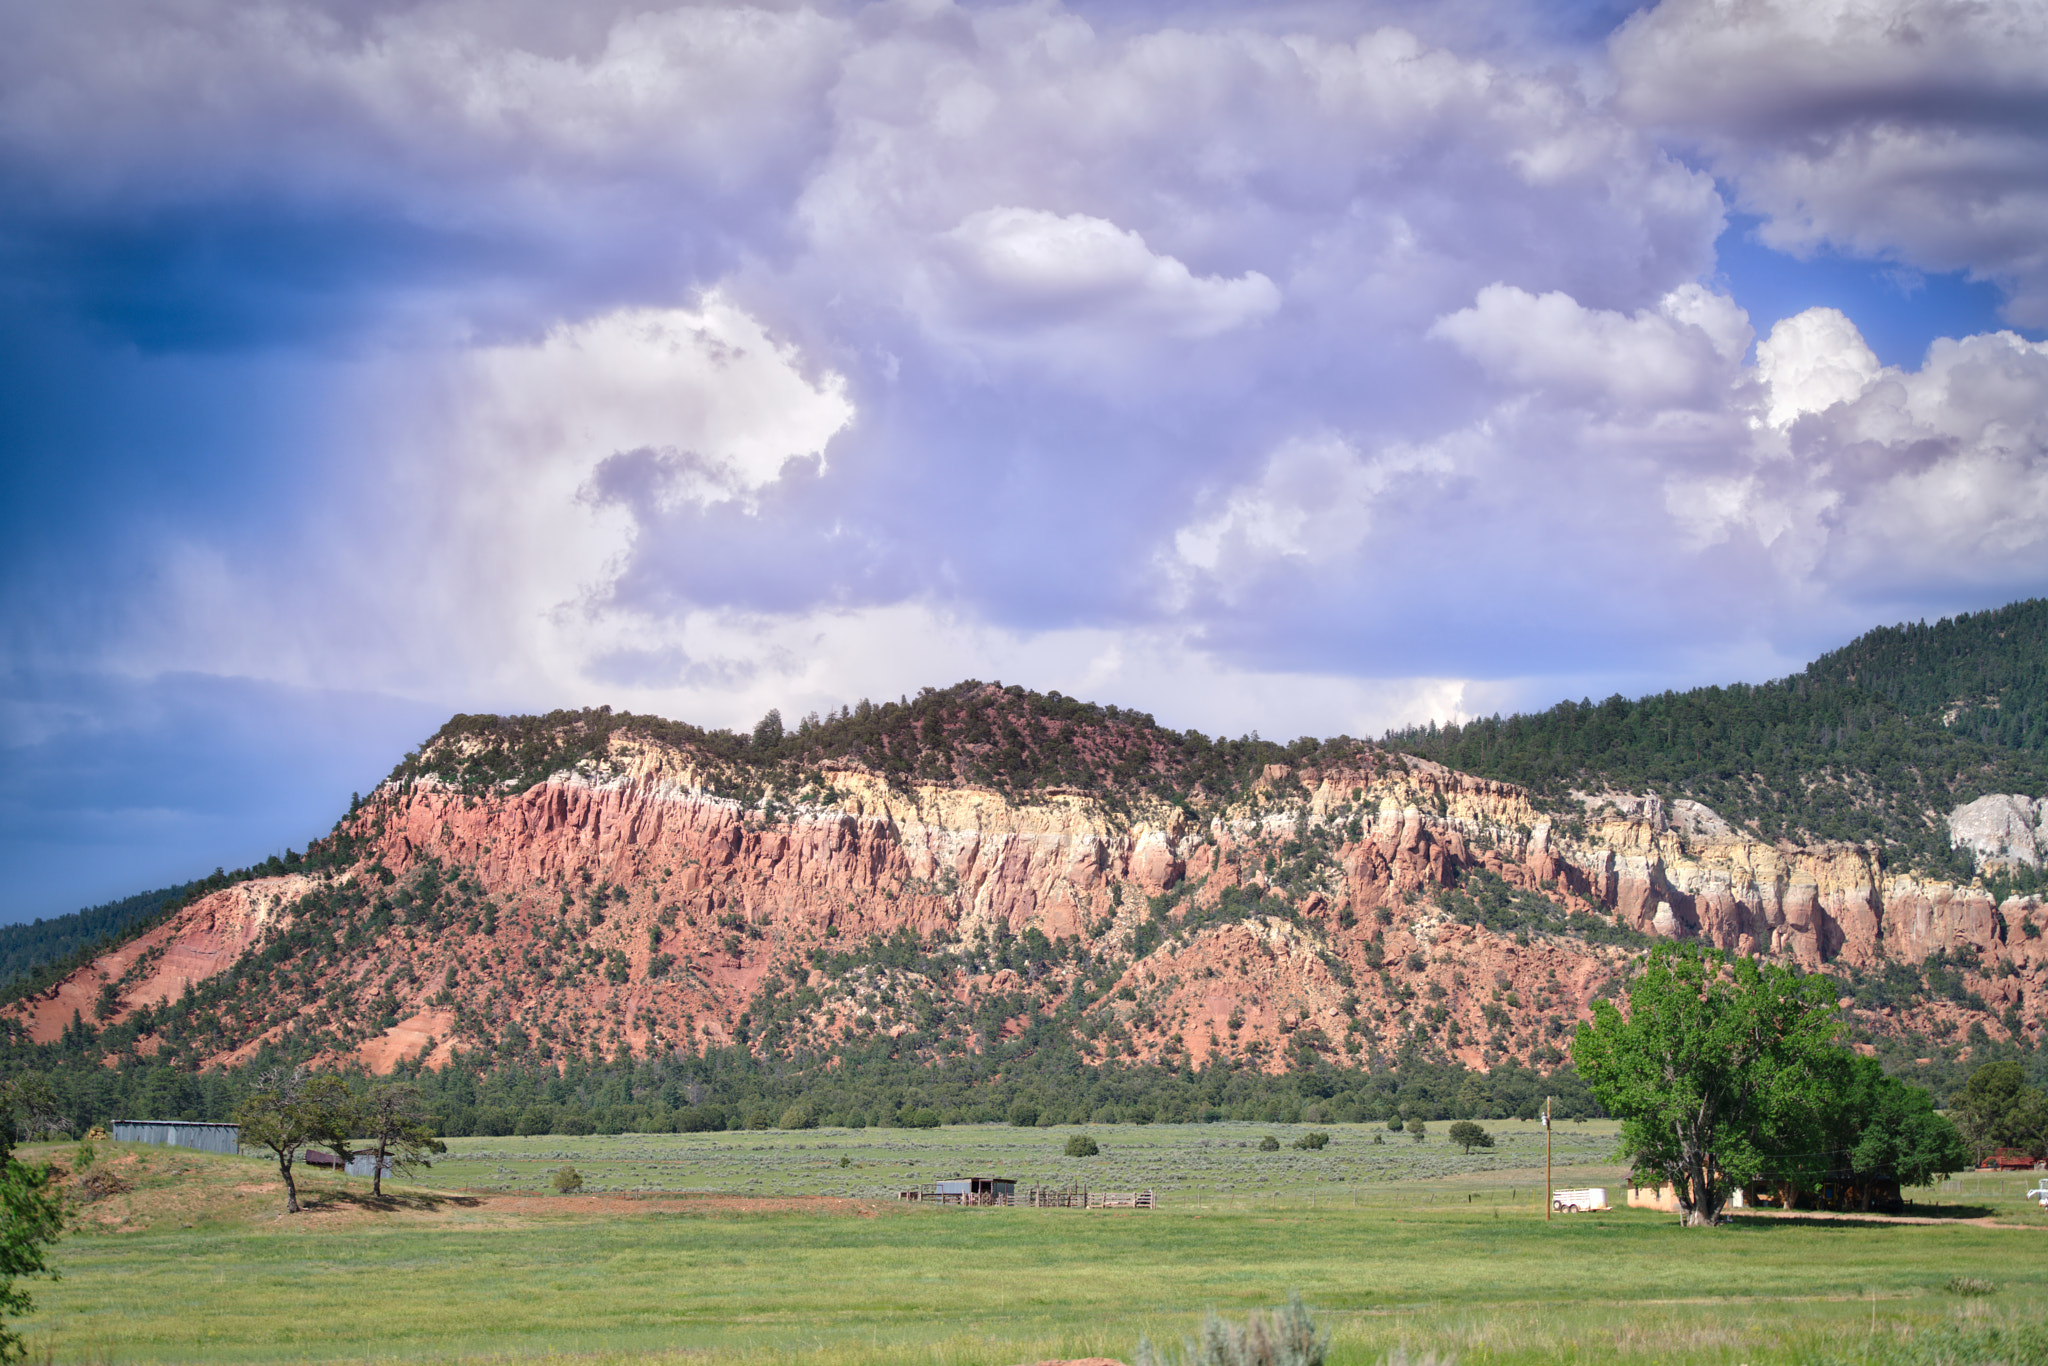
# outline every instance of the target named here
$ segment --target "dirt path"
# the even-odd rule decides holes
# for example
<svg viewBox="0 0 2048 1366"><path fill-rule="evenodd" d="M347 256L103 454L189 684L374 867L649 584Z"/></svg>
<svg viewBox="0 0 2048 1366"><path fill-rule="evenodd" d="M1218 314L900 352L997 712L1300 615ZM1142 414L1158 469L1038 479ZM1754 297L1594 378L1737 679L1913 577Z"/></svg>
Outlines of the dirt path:
<svg viewBox="0 0 2048 1366"><path fill-rule="evenodd" d="M1847 1212L1784 1211L1752 1208L1730 1216L1732 1220L1765 1219L1823 1224L1836 1223L1865 1223L1952 1226L1966 1225L1987 1228L2048 1230L2048 1226L2002 1222L1994 1215L1966 1218Z"/></svg>

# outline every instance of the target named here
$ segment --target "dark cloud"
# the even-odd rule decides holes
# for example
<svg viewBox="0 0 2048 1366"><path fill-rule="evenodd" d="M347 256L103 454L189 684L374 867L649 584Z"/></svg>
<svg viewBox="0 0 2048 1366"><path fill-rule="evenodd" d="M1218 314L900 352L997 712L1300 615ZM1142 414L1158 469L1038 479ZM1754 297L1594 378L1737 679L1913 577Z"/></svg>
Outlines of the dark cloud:
<svg viewBox="0 0 2048 1366"><path fill-rule="evenodd" d="M39 674L14 671L0 676L0 857L9 869L0 920L13 921L57 914L280 854L328 830L347 811L348 793L373 787L400 755L447 719L444 707L363 694L291 688L247 679L170 675L144 681L105 674Z"/></svg>

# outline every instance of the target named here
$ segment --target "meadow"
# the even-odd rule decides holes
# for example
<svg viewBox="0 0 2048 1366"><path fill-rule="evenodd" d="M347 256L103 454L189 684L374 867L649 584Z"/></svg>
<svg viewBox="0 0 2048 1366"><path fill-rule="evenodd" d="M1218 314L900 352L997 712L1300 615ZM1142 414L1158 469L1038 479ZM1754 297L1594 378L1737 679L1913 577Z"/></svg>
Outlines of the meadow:
<svg viewBox="0 0 2048 1366"><path fill-rule="evenodd" d="M1332 1142L1318 1153L1285 1146L1305 1129L1266 1125L1095 1127L1099 1158L1061 1157L1067 1131L1000 1128L459 1140L446 1160L374 1205L365 1181L313 1176L302 1183L309 1212L284 1218L274 1164L112 1144L102 1158L130 1189L87 1206L54 1258L65 1279L33 1285L38 1311L24 1324L35 1356L55 1362L359 1361L815 1363L819 1366L1008 1366L1068 1355L1132 1359L1140 1334L1175 1343L1212 1307L1230 1316L1300 1293L1334 1334L1333 1364L1455 1358L1463 1363L2048 1361L2048 1219L2017 1196L2033 1177L1968 1175L1915 1208L1928 1222L1752 1217L1717 1230L1682 1230L1671 1217L1633 1210L1543 1219L1541 1128L1497 1123L1498 1147L1464 1156L1435 1132L1423 1145L1367 1126L1324 1126ZM902 1204L886 1193L957 1172L1160 1192L1157 1212L947 1208ZM1557 1185L1607 1184L1620 1197L1611 1125L1559 1125ZM582 1194L544 1194L547 1175L567 1162L587 1177Z"/></svg>

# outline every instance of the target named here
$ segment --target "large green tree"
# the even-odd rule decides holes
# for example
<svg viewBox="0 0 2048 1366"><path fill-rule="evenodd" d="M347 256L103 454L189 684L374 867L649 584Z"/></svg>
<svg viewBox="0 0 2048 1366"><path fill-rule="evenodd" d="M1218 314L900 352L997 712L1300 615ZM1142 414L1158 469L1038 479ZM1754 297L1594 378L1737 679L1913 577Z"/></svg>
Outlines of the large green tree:
<svg viewBox="0 0 2048 1366"><path fill-rule="evenodd" d="M2028 1084L2023 1066L2014 1060L1999 1060L1977 1067L1953 1101L1952 1108L1957 1124L1979 1162L2001 1148L2022 1150L2037 1158L2048 1156L2048 1093Z"/></svg>
<svg viewBox="0 0 2048 1366"><path fill-rule="evenodd" d="M1859 1190L1861 1207L1868 1209L1876 1184L1889 1177L1903 1186L1928 1185L1971 1164L1970 1153L1955 1126L1937 1111L1928 1093L1885 1074L1877 1059L1849 1055L1840 1075L1792 1149L1771 1164L1771 1175L1808 1187L1830 1180L1848 1180Z"/></svg>
<svg viewBox="0 0 2048 1366"><path fill-rule="evenodd" d="M17 1139L50 1128L53 1115L48 1084L37 1074L23 1074L0 1082L0 1318L18 1318L32 1311L32 1297L15 1281L30 1275L56 1275L45 1263L45 1250L61 1234L64 1216L61 1197L52 1184L52 1171L48 1164L26 1165L13 1154ZM0 1361L18 1360L26 1355L26 1347L19 1334L0 1324Z"/></svg>
<svg viewBox="0 0 2048 1366"><path fill-rule="evenodd" d="M1654 948L1630 991L1626 1014L1606 1000L1595 1003L1592 1022L1580 1025L1571 1049L1575 1066L1605 1109L1622 1120L1622 1152L1633 1160L1637 1175L1673 1185L1687 1225L1713 1224L1732 1190L1765 1173L1774 1157L1794 1147L1845 1075L1847 1055L1835 1045L1834 991L1828 980L1746 958L1727 959L1693 945Z"/></svg>

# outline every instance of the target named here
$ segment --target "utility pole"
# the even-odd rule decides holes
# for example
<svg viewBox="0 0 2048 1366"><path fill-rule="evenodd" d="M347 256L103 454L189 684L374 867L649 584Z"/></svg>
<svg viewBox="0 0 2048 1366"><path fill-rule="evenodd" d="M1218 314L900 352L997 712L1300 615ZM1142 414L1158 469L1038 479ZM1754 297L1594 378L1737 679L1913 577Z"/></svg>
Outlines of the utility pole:
<svg viewBox="0 0 2048 1366"><path fill-rule="evenodd" d="M1551 1190L1552 1176L1552 1135L1551 1122L1552 1098L1546 1097L1543 1108L1542 1120L1545 1131L1546 1149L1546 1177L1544 1185L1544 1198L1546 1222L1551 1221L1554 1202Z"/></svg>

